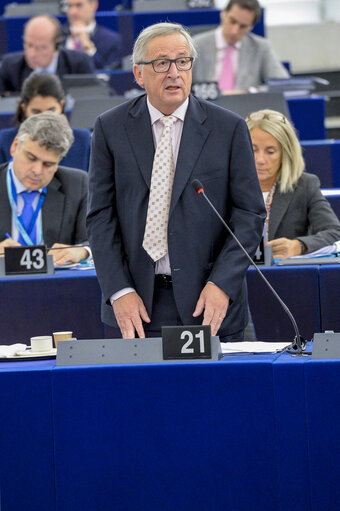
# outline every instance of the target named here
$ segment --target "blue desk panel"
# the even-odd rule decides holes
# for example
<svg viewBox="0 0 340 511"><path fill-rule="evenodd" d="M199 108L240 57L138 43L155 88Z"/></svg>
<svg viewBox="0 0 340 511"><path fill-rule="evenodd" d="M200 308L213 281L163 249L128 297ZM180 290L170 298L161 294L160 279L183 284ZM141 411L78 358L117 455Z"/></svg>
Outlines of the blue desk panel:
<svg viewBox="0 0 340 511"><path fill-rule="evenodd" d="M103 326L100 319L100 306L101 294L98 282L94 270L57 270L55 274L51 276L10 277L0 278L0 344L11 344L17 342L23 342L29 344L29 337L39 335L51 335L53 331L72 330L75 337L80 338L103 338Z"/></svg>
<svg viewBox="0 0 340 511"><path fill-rule="evenodd" d="M310 491L313 511L323 510L332 511L338 511L340 507L340 433L339 429L340 389L340 360L314 360L306 363L304 369L306 409L306 424L309 455Z"/></svg>
<svg viewBox="0 0 340 511"><path fill-rule="evenodd" d="M312 339L314 332L320 332L321 324L319 289L319 266L274 266L261 268L265 276L295 317L300 333L304 338ZM254 268L250 268L247 273L247 278L250 308L252 313L258 340L292 341L295 336L294 328L288 316Z"/></svg>
<svg viewBox="0 0 340 511"><path fill-rule="evenodd" d="M33 361L0 363L0 496L0 508L4 511L55 511L54 445L52 418L52 406L50 368L55 365L55 361L46 361L34 362Z"/></svg>
<svg viewBox="0 0 340 511"><path fill-rule="evenodd" d="M312 507L310 491L310 467L308 461L309 452L307 438L305 384L305 375L306 357L293 357L287 354L283 354L274 361L273 368L273 378L275 409L275 420L277 431L277 456L280 461L278 465L278 475L280 492L279 497L280 506L274 511L315 511L325 509Z"/></svg>
<svg viewBox="0 0 340 511"><path fill-rule="evenodd" d="M189 511L217 511L232 510L273 511L278 506L278 491L273 390L272 355L256 357L231 357L225 362L102 367L56 368L52 376L55 444L57 511L92 511L96 509L124 511Z"/></svg>
<svg viewBox="0 0 340 511"><path fill-rule="evenodd" d="M340 361L315 360L287 355L228 355L218 362L107 366L55 367L55 361L0 363L0 477L2 509L6 511L92 511L96 509L122 511L138 510L253 511L338 511L340 504L340 424L339 415L340 393Z"/></svg>
<svg viewBox="0 0 340 511"><path fill-rule="evenodd" d="M322 331L328 330L332 330L335 332L340 332L340 265L325 265L320 268L320 298L322 325Z"/></svg>

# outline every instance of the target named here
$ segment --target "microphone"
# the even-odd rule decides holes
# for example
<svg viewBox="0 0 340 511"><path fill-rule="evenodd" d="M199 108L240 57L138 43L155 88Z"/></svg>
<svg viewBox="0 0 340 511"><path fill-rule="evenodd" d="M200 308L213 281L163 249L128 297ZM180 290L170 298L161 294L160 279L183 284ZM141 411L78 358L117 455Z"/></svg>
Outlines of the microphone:
<svg viewBox="0 0 340 511"><path fill-rule="evenodd" d="M225 227L249 260L261 277L287 314L290 320L293 325L295 332L295 337L293 342L289 348L285 351L297 355L302 355L304 350L306 346L306 342L304 338L300 336L298 328L295 319L291 312L287 306L280 297L260 270L236 236L213 205L209 199L204 192L204 188L202 184L198 179L194 179L191 184L195 191L199 194L203 196Z"/></svg>

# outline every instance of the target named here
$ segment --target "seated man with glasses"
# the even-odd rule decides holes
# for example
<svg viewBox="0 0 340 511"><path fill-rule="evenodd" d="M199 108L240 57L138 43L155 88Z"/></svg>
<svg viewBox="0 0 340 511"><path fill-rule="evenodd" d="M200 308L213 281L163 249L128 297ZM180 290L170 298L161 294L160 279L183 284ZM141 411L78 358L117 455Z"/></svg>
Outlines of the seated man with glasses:
<svg viewBox="0 0 340 511"><path fill-rule="evenodd" d="M191 36L180 24L160 23L143 29L135 43L133 55L135 81L147 92L99 116L94 129L89 179L88 235L103 296L103 321L113 327L110 336L129 338L161 335L161 326L199 324L210 325L212 335L218 333L222 341L241 340L247 320L247 307L245 275L249 262L210 209L193 188L192 180L200 179L215 205L250 253L254 255L262 234L265 210L256 173L248 130L243 119L227 110L190 95L192 76L191 69L197 54Z"/></svg>
<svg viewBox="0 0 340 511"><path fill-rule="evenodd" d="M20 92L24 80L34 71L41 71L56 74L61 78L65 74L86 74L94 72L94 68L90 57L82 52L65 49L60 47L62 40L62 32L60 23L56 18L46 15L32 17L26 24L24 30L23 41L24 51L6 55L3 59L0 70L0 94L8 92Z"/></svg>

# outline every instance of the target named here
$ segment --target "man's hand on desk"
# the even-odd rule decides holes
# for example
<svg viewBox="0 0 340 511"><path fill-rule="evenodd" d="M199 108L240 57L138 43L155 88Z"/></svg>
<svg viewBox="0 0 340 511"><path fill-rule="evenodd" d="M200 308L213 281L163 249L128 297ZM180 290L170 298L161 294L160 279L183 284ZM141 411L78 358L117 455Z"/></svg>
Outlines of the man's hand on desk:
<svg viewBox="0 0 340 511"><path fill-rule="evenodd" d="M20 243L19 243L11 238L6 238L6 239L0 242L0 254L1 256L4 255L4 248L7 247L21 246Z"/></svg>
<svg viewBox="0 0 340 511"><path fill-rule="evenodd" d="M204 313L202 325L211 325L211 335L216 335L227 312L229 301L229 297L223 290L213 283L207 283L201 293L194 312L192 316L196 317Z"/></svg>
<svg viewBox="0 0 340 511"><path fill-rule="evenodd" d="M145 338L145 335L142 321L149 323L150 319L143 302L139 295L135 292L126 294L114 301L112 307L120 329L124 339L135 338L137 332L139 338Z"/></svg>
<svg viewBox="0 0 340 511"><path fill-rule="evenodd" d="M67 245L59 243L54 243L51 248L51 249L48 253L52 255L54 264L59 265L65 264L69 262L73 263L77 263L88 258L88 252L83 246L77 246Z"/></svg>

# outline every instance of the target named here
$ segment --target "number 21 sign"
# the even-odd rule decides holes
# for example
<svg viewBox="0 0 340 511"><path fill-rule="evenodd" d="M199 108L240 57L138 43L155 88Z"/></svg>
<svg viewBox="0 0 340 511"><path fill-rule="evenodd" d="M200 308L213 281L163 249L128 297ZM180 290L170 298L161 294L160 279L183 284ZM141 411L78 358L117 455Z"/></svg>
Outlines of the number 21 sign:
<svg viewBox="0 0 340 511"><path fill-rule="evenodd" d="M211 359L211 330L210 326L195 325L193 326L176 326L162 327L163 357L164 360L175 359Z"/></svg>

